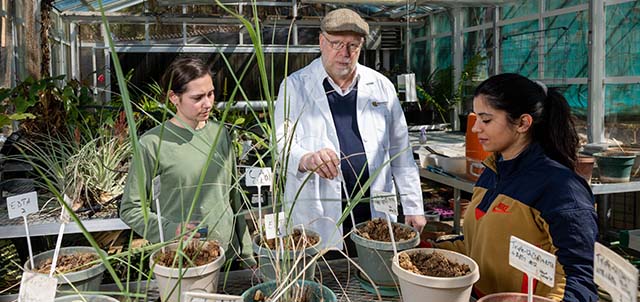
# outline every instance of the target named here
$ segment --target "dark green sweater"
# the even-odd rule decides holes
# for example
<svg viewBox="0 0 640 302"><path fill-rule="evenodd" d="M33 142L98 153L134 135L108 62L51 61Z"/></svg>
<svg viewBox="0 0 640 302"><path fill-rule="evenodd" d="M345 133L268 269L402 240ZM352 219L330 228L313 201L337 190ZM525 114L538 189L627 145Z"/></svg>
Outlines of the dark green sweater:
<svg viewBox="0 0 640 302"><path fill-rule="evenodd" d="M250 238L244 217L234 215L240 207L236 189L238 185L236 176L235 157L227 131L219 123L210 121L202 129L194 130L179 127L168 121L150 130L140 138L143 173L147 204L151 208L145 238L152 242L160 242L156 204L151 198L151 184L154 177L160 174L161 186L159 201L161 209L163 230L166 241L173 240L178 224L189 221L201 221L208 229L208 238L219 240L226 252L227 260L240 254L243 259L251 258L252 250ZM136 233L143 235L145 231L142 205L136 169L136 163L132 163L129 172L120 209L120 216ZM194 201L201 175L206 167L206 172L198 197ZM188 216L192 203L194 203L193 215L189 220ZM214 153L207 163L210 152ZM247 264L254 264L252 260Z"/></svg>

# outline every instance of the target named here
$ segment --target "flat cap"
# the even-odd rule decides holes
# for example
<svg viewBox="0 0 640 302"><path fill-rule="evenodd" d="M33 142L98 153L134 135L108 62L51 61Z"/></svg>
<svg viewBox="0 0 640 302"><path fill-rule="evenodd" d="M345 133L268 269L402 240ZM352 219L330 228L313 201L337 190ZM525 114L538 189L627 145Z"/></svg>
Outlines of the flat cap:
<svg viewBox="0 0 640 302"><path fill-rule="evenodd" d="M328 33L337 32L354 32L363 36L369 36L369 26L355 11L344 8L342 9L337 9L330 12L321 20L321 30Z"/></svg>

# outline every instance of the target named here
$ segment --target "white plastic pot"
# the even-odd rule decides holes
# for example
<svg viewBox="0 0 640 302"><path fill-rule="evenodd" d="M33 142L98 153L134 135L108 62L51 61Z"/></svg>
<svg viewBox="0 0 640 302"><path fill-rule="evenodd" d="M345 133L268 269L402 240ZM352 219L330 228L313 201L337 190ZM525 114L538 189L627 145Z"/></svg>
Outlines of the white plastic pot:
<svg viewBox="0 0 640 302"><path fill-rule="evenodd" d="M432 253L436 251L442 254L446 258L458 263L463 263L468 265L471 271L470 273L464 276L456 277L435 277L420 275L403 269L399 265L397 255L393 259L392 268L393 272L397 275L399 280L403 301L408 302L415 302L428 300L430 302L468 302L470 298L473 284L478 281L480 276L478 266L475 261L468 257L458 253L446 250L427 248L416 248L407 250L398 254L407 253L407 254L420 253Z"/></svg>
<svg viewBox="0 0 640 302"><path fill-rule="evenodd" d="M161 299L164 302L179 302L184 293L190 291L196 291L210 293L216 293L220 269L225 261L224 249L220 246L220 256L212 262L200 266L180 269L163 266L155 263L156 256L160 250L154 252L151 256L150 265L155 276ZM165 247L169 250L175 250L179 244L175 243ZM180 281L180 285L176 284Z"/></svg>

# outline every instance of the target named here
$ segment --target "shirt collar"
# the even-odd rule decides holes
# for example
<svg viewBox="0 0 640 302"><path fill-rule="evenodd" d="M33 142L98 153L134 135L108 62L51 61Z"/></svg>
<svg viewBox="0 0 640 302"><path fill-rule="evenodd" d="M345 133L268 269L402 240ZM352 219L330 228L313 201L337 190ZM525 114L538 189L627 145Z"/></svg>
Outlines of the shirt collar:
<svg viewBox="0 0 640 302"><path fill-rule="evenodd" d="M331 86L339 95L344 96L350 93L356 86L360 79L360 75L358 65L360 64L356 64L355 69L356 67L356 74L354 78L350 84L344 92L334 81L328 74L324 68L323 66L322 70L323 74L323 79L327 78L329 83Z"/></svg>

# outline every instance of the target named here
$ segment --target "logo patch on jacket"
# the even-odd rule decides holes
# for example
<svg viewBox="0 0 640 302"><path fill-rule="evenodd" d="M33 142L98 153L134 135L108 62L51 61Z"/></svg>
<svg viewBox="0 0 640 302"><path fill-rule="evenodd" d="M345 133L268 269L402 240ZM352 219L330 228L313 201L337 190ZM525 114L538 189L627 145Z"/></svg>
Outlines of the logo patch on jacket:
<svg viewBox="0 0 640 302"><path fill-rule="evenodd" d="M501 202L491 210L493 211L491 212L504 213L512 213L508 211L509 207L510 206L505 204Z"/></svg>

